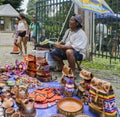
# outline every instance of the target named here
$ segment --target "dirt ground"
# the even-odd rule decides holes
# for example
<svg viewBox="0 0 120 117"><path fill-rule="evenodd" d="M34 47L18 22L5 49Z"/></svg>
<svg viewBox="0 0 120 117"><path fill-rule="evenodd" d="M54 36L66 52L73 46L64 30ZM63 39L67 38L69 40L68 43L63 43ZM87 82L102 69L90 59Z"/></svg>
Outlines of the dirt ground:
<svg viewBox="0 0 120 117"><path fill-rule="evenodd" d="M0 66L3 66L7 64L15 64L15 60L17 59L21 61L23 61L23 57L16 54L10 54L11 50L12 52L13 46L13 39L10 37L12 37L11 35L13 34L2 34L3 37L0 37ZM83 68L94 73L94 76L108 81L111 82L112 85L115 92L116 100L117 107L120 108L120 77L117 76L116 73L117 75L116 71L106 70L97 70L89 68L84 68L84 65L82 65ZM57 76L57 77L59 81L62 74L61 73L53 72L52 73L53 77ZM28 53L32 53L33 46L28 42ZM76 84L80 84L79 83L81 79L79 76L79 72L78 70L77 79L75 80ZM111 75L111 72L115 74L113 75Z"/></svg>

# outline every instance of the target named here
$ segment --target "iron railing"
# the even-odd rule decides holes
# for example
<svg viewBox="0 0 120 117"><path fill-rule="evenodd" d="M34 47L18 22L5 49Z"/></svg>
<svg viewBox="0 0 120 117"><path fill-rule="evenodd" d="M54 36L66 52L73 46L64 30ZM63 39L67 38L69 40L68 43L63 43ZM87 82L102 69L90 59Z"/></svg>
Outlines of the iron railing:
<svg viewBox="0 0 120 117"><path fill-rule="evenodd" d="M74 13L74 11L73 7L71 8L72 3L72 1L70 0L39 0L36 4L36 9L37 21L40 21L45 29L46 33L46 38L55 38L57 37L62 38L64 32L68 27L68 20L70 16L70 15ZM70 12L70 7L71 9L71 10ZM65 22L66 20L66 24ZM62 33L61 31L62 29Z"/></svg>
<svg viewBox="0 0 120 117"><path fill-rule="evenodd" d="M95 24L94 37L92 41L92 55L97 55L95 56L109 58L110 60L110 64L113 59L116 60L116 59L120 59L120 45L119 47L120 43L120 16L119 11L120 13L120 8L118 3L120 3L120 0L113 1L107 0L105 1L110 4L108 5L112 8L116 15L114 16L107 16L103 14L104 15L99 15L95 14Z"/></svg>
<svg viewBox="0 0 120 117"><path fill-rule="evenodd" d="M94 35L91 46L91 54L100 57L104 57L110 59L110 64L112 59L120 59L120 49L119 45L120 41L120 19L119 15L120 11L119 3L120 5L120 0L105 0L117 15L116 18L111 17L105 18L104 14L102 17L102 19L99 15L95 14L95 20ZM74 14L74 8L72 5L72 1L70 0L38 0L40 1L36 2L36 11L37 21L40 21L45 29L46 31L46 38L55 38L55 39L59 37L59 39L61 39L65 31L68 27L69 20L68 22L68 20L71 15ZM96 31L97 24L99 24L100 23L106 25L104 26L101 29L103 33ZM98 27L100 28L99 25Z"/></svg>

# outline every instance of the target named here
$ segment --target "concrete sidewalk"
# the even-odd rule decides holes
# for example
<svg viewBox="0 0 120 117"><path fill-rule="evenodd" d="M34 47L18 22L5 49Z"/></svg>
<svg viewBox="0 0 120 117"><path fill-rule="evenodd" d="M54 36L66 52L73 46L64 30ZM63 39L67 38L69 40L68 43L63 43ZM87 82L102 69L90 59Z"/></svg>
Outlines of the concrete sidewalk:
<svg viewBox="0 0 120 117"><path fill-rule="evenodd" d="M12 63L13 64L14 64L16 59L24 61L23 60L23 56L20 56L16 54L10 54L11 51L12 53L13 48L14 38L12 38L12 34L14 33L1 33L0 31L0 66L4 66L4 65ZM28 45L28 53L31 53L33 48L35 47L31 46L29 42L28 41L27 47Z"/></svg>
<svg viewBox="0 0 120 117"><path fill-rule="evenodd" d="M12 34L14 33L4 33L0 32L0 46L3 45L13 45L14 39L13 37L12 39Z"/></svg>

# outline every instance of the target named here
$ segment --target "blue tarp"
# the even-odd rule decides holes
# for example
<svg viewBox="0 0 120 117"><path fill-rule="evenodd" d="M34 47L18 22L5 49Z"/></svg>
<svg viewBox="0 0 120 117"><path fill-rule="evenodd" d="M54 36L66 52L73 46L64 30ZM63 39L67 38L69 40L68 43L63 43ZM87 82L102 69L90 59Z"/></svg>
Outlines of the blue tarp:
<svg viewBox="0 0 120 117"><path fill-rule="evenodd" d="M120 21L120 14L102 14L100 15L96 14L95 17L95 19L115 19Z"/></svg>
<svg viewBox="0 0 120 117"><path fill-rule="evenodd" d="M55 105L46 109L36 109L36 116L34 117L49 117L54 114L57 114L58 113L57 109L57 105ZM52 81L54 82L41 83L43 84L38 88L44 88L42 87L47 88L49 88L47 87L52 88L61 88L61 84L56 81ZM98 117L96 115L89 111L89 106L88 105L84 105L84 113L90 115L92 117ZM34 90L34 88L32 88L28 90L30 91L28 92L33 92ZM18 109L17 108L17 105L15 104L14 103L14 108ZM14 80L14 75L13 78L8 79L10 80ZM75 96L73 97L79 99L79 97Z"/></svg>

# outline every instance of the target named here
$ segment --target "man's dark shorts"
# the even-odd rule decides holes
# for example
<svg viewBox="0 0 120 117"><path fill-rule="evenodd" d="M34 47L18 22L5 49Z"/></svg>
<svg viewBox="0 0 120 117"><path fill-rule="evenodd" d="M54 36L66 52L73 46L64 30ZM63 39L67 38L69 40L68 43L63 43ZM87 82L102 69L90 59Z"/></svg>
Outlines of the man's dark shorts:
<svg viewBox="0 0 120 117"><path fill-rule="evenodd" d="M51 52L51 54L56 56L62 59L62 60L66 60L67 58L65 52L65 51L58 49L53 49ZM78 60L82 60L83 59L83 55L78 52L79 51L74 50L74 54L76 62Z"/></svg>

